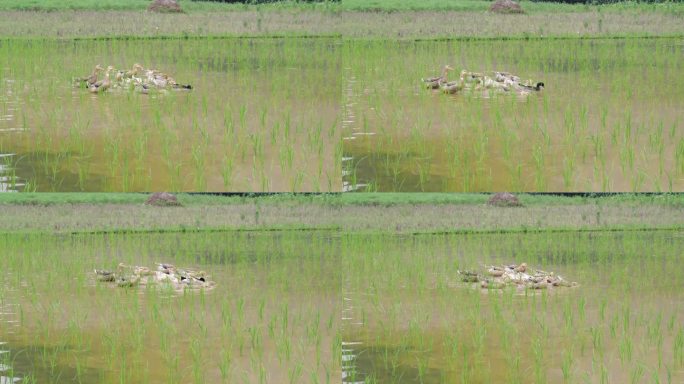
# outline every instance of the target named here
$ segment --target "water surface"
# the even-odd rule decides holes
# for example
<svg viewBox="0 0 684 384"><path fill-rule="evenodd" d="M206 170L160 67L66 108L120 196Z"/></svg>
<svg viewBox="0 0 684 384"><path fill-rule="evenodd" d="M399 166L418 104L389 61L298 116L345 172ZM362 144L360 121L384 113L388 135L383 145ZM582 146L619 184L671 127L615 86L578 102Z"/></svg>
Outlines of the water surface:
<svg viewBox="0 0 684 384"><path fill-rule="evenodd" d="M339 55L336 41L324 39L193 39L184 40L82 41L44 41L6 40L0 43L0 154L13 154L9 164L20 190L55 191L337 191L341 189L339 152L340 138L338 119L339 99ZM135 63L170 74L180 83L193 85L193 90L143 94L121 91L95 95L73 86L72 78L88 75L96 64L129 70Z"/></svg>
<svg viewBox="0 0 684 384"><path fill-rule="evenodd" d="M23 382L58 383L66 382L131 383L239 383L332 382L340 376L339 362L333 358L333 341L338 331L339 298L338 257L334 238L319 231L315 234L243 234L85 235L63 236L35 235L0 235L2 249L0 296L0 363L10 367L8 371ZM177 266L205 270L216 284L214 290L198 292L143 288L126 289L95 282L92 268L114 269L119 262L135 265L153 266L157 262L173 263Z"/></svg>
<svg viewBox="0 0 684 384"><path fill-rule="evenodd" d="M343 351L343 383L436 383L453 382L476 383L496 382L517 383L580 382L678 382L684 379L684 319L680 310L684 300L679 256L684 248L682 232L618 232L602 233L455 235L406 237L384 236L355 237L346 249L342 329ZM537 291L515 290L486 290L461 282L457 270L477 269L486 264L517 264L526 261L531 267L553 272L578 283L579 287Z"/></svg>
<svg viewBox="0 0 684 384"><path fill-rule="evenodd" d="M684 45L681 39L609 39L587 40L544 40L413 42L348 42L343 49L343 145L345 158L343 182L348 190L385 191L670 191L684 191L684 82L678 80L684 61ZM445 63L457 69L449 77L457 80L461 69L478 72L507 71L534 82L541 81L547 85L543 91L525 96L479 91L448 95L422 88L421 77L436 76Z"/></svg>

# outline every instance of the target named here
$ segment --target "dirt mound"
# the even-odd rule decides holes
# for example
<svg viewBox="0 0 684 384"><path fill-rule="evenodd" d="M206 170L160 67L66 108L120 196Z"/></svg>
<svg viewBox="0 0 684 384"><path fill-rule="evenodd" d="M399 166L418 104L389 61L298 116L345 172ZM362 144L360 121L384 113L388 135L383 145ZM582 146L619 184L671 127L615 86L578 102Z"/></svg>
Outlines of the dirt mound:
<svg viewBox="0 0 684 384"><path fill-rule="evenodd" d="M508 14L512 13L516 13L520 14L524 12L521 7L518 3L512 0L497 0L490 6L489 11L491 12Z"/></svg>
<svg viewBox="0 0 684 384"><path fill-rule="evenodd" d="M180 6L176 0L154 0L148 7L148 11L166 13L179 13L183 12Z"/></svg>
<svg viewBox="0 0 684 384"><path fill-rule="evenodd" d="M507 192L502 193L496 193L488 200L487 204L492 206L503 207L519 207L523 206L522 204L516 196Z"/></svg>
<svg viewBox="0 0 684 384"><path fill-rule="evenodd" d="M181 206L181 204L177 199L175 195L165 192L158 192L152 194L144 204L146 205L161 206Z"/></svg>

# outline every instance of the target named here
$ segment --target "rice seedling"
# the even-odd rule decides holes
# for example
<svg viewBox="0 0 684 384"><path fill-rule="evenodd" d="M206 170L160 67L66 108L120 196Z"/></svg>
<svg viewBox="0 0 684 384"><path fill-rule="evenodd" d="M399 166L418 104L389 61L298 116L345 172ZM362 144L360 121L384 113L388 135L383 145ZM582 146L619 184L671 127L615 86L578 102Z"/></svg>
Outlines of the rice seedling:
<svg viewBox="0 0 684 384"><path fill-rule="evenodd" d="M330 374L339 371L339 360L333 359L333 343L336 338L335 320L328 326L328 319L336 319L339 288L336 271L337 257L327 234L271 234L254 232L242 234L213 233L209 234L125 235L121 234L58 236L42 234L0 236L3 255L0 265L3 275L0 291L0 332L2 365L8 357L15 368L13 374L24 382L178 383L183 382L287 382L311 379L323 383ZM160 261L205 269L218 284L212 291L195 292L139 287L123 288L95 282L92 268L115 268L118 262L151 266ZM23 315L16 321L6 316L6 302Z"/></svg>
<svg viewBox="0 0 684 384"><path fill-rule="evenodd" d="M173 190L210 191L339 191L341 168L334 158L340 136L335 127L339 105L336 43L329 39L205 39L191 40L100 41L10 40L1 43L0 68L8 70L7 81L0 82L0 95L10 94L17 109L0 121L0 148L5 152L16 154L17 184L29 182L38 191L119 191ZM119 89L96 95L73 87L72 79L89 73L97 63L110 64L125 70L137 63L172 74L177 80L193 85L192 91L161 91L142 94ZM6 131L20 125L27 127L19 131Z"/></svg>
<svg viewBox="0 0 684 384"><path fill-rule="evenodd" d="M383 235L348 235L343 238L346 302L353 307L352 318L364 314L362 324L342 323L342 341L357 343L350 346L357 381L376 382L408 381L429 383L450 382L628 382L683 380L682 371L669 367L681 365L684 348L681 311L672 304L680 300L678 258L684 246L676 231L642 232L618 232L605 233L565 233L401 236ZM457 271L484 265L517 262L521 260L580 282L580 287L559 290L523 291L473 288L470 284L461 282ZM643 243L649 243L648 253L643 251ZM347 376L342 382L353 382Z"/></svg>
<svg viewBox="0 0 684 384"><path fill-rule="evenodd" d="M684 186L682 131L670 128L668 141L664 139L666 127L677 127L683 116L677 102L684 94L682 82L672 82L670 73L681 69L681 62L674 59L678 54L676 39L620 39L583 41L570 39L529 41L424 41L395 43L385 40L345 42L341 55L347 79L345 123L342 135L354 140L343 140L344 158L350 158L347 167L356 171L345 176L344 181L352 185L372 184L378 191L416 191L457 192L504 190L535 191L624 191L681 190ZM421 88L420 79L445 63L475 71L504 70L535 80L543 80L547 86L543 91L525 97L477 92L446 95Z"/></svg>

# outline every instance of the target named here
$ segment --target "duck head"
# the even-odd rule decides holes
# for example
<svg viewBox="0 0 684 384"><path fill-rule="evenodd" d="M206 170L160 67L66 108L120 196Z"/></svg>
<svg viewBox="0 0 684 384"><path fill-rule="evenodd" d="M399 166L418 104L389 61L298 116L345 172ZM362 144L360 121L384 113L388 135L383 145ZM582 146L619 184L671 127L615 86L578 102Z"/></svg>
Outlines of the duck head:
<svg viewBox="0 0 684 384"><path fill-rule="evenodd" d="M545 86L543 82L538 82L536 85L536 89L539 90L544 89Z"/></svg>
<svg viewBox="0 0 684 384"><path fill-rule="evenodd" d="M144 67L141 65L137 63L134 63L130 72L134 75L138 75L140 72L144 70Z"/></svg>

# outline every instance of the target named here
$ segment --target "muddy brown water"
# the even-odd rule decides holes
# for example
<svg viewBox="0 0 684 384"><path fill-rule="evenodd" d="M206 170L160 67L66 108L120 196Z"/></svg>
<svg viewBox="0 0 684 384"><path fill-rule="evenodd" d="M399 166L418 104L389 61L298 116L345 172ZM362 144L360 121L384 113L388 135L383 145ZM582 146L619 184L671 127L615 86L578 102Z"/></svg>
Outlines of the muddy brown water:
<svg viewBox="0 0 684 384"><path fill-rule="evenodd" d="M200 191L339 191L341 167L334 153L340 137L337 113L339 106L339 61L335 42L324 39L203 39L195 40L87 41L31 41L9 40L0 43L0 175L3 190L70 191L149 191L153 190ZM96 95L73 86L72 78L88 75L96 64L127 70L135 63L170 74L180 83L193 85L192 91L174 91L143 94L121 90Z"/></svg>
<svg viewBox="0 0 684 384"><path fill-rule="evenodd" d="M684 86L676 74L681 71L684 56L682 39L535 40L418 42L350 42L345 49L342 111L344 158L344 185L347 190L378 191L428 191L449 192L472 191L679 191L684 189L683 146ZM486 91L477 91L448 95L422 88L420 78L437 75L444 64L449 64L457 70L449 73L450 79L458 79L461 68L476 72L507 71L534 82L541 81L546 85L543 91L524 96Z"/></svg>
<svg viewBox="0 0 684 384"><path fill-rule="evenodd" d="M195 234L108 236L3 236L2 284L0 290L0 362L6 369L0 375L20 378L24 383L43 382L133 383L210 382L333 382L340 377L339 363L333 356L333 341L338 330L339 284L335 271L338 260L334 237L320 233L298 236L267 234L232 235L228 234L199 235ZM200 292L144 288L125 289L94 281L93 268L114 268L118 262L150 266L162 261L182 267L206 270L216 285L213 290ZM21 261L22 253L28 251L33 256L28 264Z"/></svg>
<svg viewBox="0 0 684 384"><path fill-rule="evenodd" d="M531 235L426 236L419 238L368 238L355 246L356 255L347 260L348 275L343 282L342 347L343 383L433 383L456 382L478 383L497 382L543 383L552 382L677 382L684 379L684 319L679 309L683 302L679 255L684 246L684 238L680 232ZM521 261L580 283L578 288L559 288L540 291L508 290L484 290L459 281L457 269L479 269L481 264L511 263Z"/></svg>

